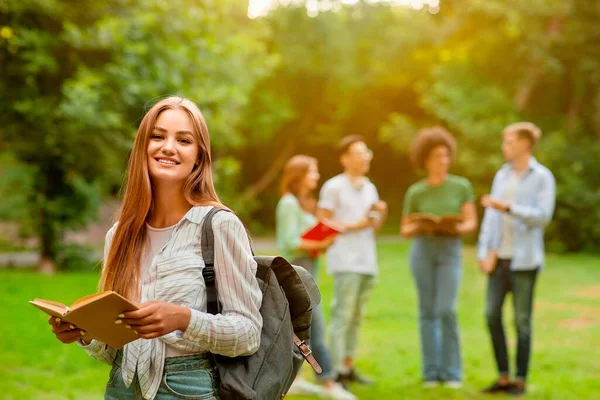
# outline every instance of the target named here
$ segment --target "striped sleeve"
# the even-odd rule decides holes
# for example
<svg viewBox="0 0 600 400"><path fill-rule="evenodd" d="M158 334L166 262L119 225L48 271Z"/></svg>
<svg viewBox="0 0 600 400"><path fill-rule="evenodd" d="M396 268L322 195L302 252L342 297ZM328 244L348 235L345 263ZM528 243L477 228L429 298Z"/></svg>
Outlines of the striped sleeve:
<svg viewBox="0 0 600 400"><path fill-rule="evenodd" d="M262 327L262 317L259 311L262 300L262 294L255 276L257 265L252 255L249 241L245 228L236 216L231 213L223 212L215 215L213 222L215 253L215 274L218 299L222 307L220 314L214 315L192 309L190 322L181 339L196 342L213 353L220 354L231 357L254 354L260 345L260 334Z"/></svg>

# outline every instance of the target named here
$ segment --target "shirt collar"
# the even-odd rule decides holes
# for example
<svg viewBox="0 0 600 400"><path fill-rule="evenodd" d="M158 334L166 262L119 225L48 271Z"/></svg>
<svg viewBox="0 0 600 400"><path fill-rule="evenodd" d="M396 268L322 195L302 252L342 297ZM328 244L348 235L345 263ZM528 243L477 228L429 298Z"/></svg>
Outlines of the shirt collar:
<svg viewBox="0 0 600 400"><path fill-rule="evenodd" d="M203 220L206 215L213 207L211 206L194 206L185 214L183 218L188 220L193 223L198 224L200 224Z"/></svg>
<svg viewBox="0 0 600 400"><path fill-rule="evenodd" d="M528 171L531 171L537 169L540 164L534 156L531 156L529 160L528 167ZM508 162L509 163L505 163L502 169L506 172L512 171L513 169L512 163Z"/></svg>
<svg viewBox="0 0 600 400"><path fill-rule="evenodd" d="M357 190L362 190L368 182L370 182L369 178L365 176L363 176L353 181L347 173L344 173L344 175L352 187Z"/></svg>

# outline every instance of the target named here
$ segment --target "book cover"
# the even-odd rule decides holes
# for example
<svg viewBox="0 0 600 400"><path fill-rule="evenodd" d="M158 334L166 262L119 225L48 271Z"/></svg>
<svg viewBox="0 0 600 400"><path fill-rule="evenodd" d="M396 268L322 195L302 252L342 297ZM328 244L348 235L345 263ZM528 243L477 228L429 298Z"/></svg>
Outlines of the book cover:
<svg viewBox="0 0 600 400"><path fill-rule="evenodd" d="M116 349L120 349L126 344L139 338L132 329L128 329L122 324L115 324L119 314L129 311L138 310L137 306L114 291L105 291L83 297L77 300L70 306L54 301L35 298L29 303L51 316L60 318L65 322L70 323L87 332L83 339L89 340L93 338Z"/></svg>
<svg viewBox="0 0 600 400"><path fill-rule="evenodd" d="M458 214L450 214L439 216L434 214L426 213L415 213L409 214L410 222L429 222L435 224L455 224L463 221L462 215Z"/></svg>
<svg viewBox="0 0 600 400"><path fill-rule="evenodd" d="M418 222L424 224L429 224L433 226L433 231L441 233L451 235L456 235L456 225L464 220L463 219L462 215L450 214L439 216L434 214L424 213L415 213L409 215L410 222Z"/></svg>
<svg viewBox="0 0 600 400"><path fill-rule="evenodd" d="M311 228L301 235L302 239L317 241L322 241L343 232L343 228L339 226L332 221L328 220L320 220Z"/></svg>

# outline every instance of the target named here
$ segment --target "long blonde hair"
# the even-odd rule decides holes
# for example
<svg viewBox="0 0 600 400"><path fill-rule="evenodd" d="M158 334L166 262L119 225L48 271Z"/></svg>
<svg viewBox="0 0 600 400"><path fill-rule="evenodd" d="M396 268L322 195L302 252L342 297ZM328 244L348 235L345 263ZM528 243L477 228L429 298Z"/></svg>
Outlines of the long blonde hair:
<svg viewBox="0 0 600 400"><path fill-rule="evenodd" d="M154 202L148 167L147 150L149 139L159 115L166 110L183 110L190 116L194 129L194 135L198 144L198 164L187 178L183 187L184 198L192 205L211 205L225 208L220 201L214 187L212 169L209 132L203 116L199 109L191 100L179 97L168 97L154 105L144 116L139 126L128 163L127 180L124 187L125 193L117 227L106 259L99 286L101 290L112 290L131 300L137 301L139 286L139 268L146 238L146 222L153 210Z"/></svg>

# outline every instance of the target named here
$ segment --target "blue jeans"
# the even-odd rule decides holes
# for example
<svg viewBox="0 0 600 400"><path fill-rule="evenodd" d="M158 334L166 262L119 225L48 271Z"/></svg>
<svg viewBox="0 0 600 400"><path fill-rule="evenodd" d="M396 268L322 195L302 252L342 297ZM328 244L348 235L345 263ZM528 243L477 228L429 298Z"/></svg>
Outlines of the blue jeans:
<svg viewBox="0 0 600 400"><path fill-rule="evenodd" d="M334 292L331 311L330 350L333 368L336 374L349 372L344 369L344 359L349 358L354 359L357 350L359 330L366 310L366 304L375 282L375 276L349 272L342 272L334 274Z"/></svg>
<svg viewBox="0 0 600 400"><path fill-rule="evenodd" d="M522 380L526 380L528 372L531 349L531 341L532 327L531 321L534 290L538 269L526 271L510 271L511 260L498 260L495 270L490 275L488 281L488 289L486 299L486 318L491 337L499 375L509 375L509 365L507 347L504 328L502 320L502 308L506 294L512 291L514 314L517 333L516 377Z"/></svg>
<svg viewBox="0 0 600 400"><path fill-rule="evenodd" d="M462 368L458 322L456 313L458 292L462 273L462 243L459 237L439 237L419 236L413 239L410 254L410 265L416 284L418 296L422 367L422 373L424 381L462 381Z"/></svg>
<svg viewBox="0 0 600 400"><path fill-rule="evenodd" d="M316 376L319 381L335 379L335 374L332 368L329 352L326 346L325 340L326 328L321 303L316 308L312 310L311 328L310 335L310 346L316 360L320 365L322 369L322 373ZM316 259L307 257L303 257L292 261L291 263L302 267L309 271L316 281L318 273L318 264Z"/></svg>
<svg viewBox="0 0 600 400"><path fill-rule="evenodd" d="M194 355L178 357L170 357L165 360L164 370L161 384L154 400L218 400L219 376L214 368L211 355L205 355ZM121 373L122 351L119 351L111 369L105 393L105 400L144 400L136 376L128 389L125 385Z"/></svg>

